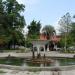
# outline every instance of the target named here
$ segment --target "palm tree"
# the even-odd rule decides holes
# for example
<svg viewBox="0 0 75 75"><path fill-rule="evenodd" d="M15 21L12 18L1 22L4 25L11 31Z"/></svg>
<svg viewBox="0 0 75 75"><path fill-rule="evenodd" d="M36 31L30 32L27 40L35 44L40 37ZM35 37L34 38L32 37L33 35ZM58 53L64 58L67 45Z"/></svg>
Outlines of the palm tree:
<svg viewBox="0 0 75 75"><path fill-rule="evenodd" d="M53 26L49 25L46 25L42 30L42 34L43 32L44 36L46 36L46 39L49 40L51 36L55 34L55 30Z"/></svg>
<svg viewBox="0 0 75 75"><path fill-rule="evenodd" d="M56 34L54 27L50 25L46 25L42 30L43 35L45 36L47 40L50 40L51 36L54 36L52 35ZM53 43L54 42L49 42L47 45L47 48L48 46L50 50L50 47L52 51L54 46Z"/></svg>

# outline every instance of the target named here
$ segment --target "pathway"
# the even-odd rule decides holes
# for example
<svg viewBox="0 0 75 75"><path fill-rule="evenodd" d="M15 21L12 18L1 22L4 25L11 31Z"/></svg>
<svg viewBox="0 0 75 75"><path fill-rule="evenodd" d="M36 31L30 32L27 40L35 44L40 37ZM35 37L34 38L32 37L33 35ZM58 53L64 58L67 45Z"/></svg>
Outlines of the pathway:
<svg viewBox="0 0 75 75"><path fill-rule="evenodd" d="M61 71L57 72L53 71L39 71L35 72L29 71L24 71L12 70L4 69L0 69L1 70L2 70L6 73L0 73L0 75L75 75L75 70L65 71Z"/></svg>
<svg viewBox="0 0 75 75"><path fill-rule="evenodd" d="M32 57L32 52L24 53L17 53L13 52L10 52L6 53L0 53L0 57L7 57L9 55L17 57L24 58ZM64 57L73 58L75 54L70 53L72 54L65 53L61 53L53 51L54 52L46 52L46 54L45 52L46 57ZM42 52L41 51L41 56L43 56L45 54ZM37 52L35 52L35 56L37 56Z"/></svg>

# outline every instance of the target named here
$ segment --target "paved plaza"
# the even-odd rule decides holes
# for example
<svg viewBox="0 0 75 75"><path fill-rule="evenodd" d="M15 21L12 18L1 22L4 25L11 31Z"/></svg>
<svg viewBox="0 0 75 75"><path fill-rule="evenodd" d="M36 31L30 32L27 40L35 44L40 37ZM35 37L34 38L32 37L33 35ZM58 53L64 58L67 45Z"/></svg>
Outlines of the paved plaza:
<svg viewBox="0 0 75 75"><path fill-rule="evenodd" d="M20 57L21 58L25 58L32 57L32 52L22 53L11 52L7 52L5 53L0 53L0 57L6 57L10 55L11 56ZM64 57L73 58L75 54L73 53L74 54L70 53L62 53L54 51L48 51L50 52L45 52L46 57ZM44 52L40 52L41 56L45 55L44 54ZM37 52L35 52L35 56L37 56Z"/></svg>
<svg viewBox="0 0 75 75"><path fill-rule="evenodd" d="M75 70L65 71L56 71L58 72L52 71L37 71L33 72L29 71L24 71L14 70L4 69L0 69L1 70L2 70L6 73L0 73L0 75L75 75Z"/></svg>

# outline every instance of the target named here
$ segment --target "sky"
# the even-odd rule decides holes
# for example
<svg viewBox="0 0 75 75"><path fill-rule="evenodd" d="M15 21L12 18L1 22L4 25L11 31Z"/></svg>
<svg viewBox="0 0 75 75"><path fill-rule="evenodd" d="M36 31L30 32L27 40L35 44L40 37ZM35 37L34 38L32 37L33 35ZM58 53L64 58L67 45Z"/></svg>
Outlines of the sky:
<svg viewBox="0 0 75 75"><path fill-rule="evenodd" d="M54 26L55 30L56 28L57 34L59 31L59 27L58 22L62 16L66 14L68 12L69 12L71 16L75 15L75 0L17 0L18 2L24 4L25 6L25 12L23 14L25 18L26 22L26 23L28 26L33 19L37 21L40 21L42 25L42 27L46 25L50 25ZM27 33L27 29L25 27L25 29Z"/></svg>

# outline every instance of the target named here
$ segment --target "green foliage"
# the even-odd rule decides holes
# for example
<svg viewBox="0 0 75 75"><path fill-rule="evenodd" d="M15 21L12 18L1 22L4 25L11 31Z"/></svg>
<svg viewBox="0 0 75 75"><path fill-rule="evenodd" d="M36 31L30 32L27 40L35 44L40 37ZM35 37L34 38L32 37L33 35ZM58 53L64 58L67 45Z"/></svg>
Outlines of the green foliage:
<svg viewBox="0 0 75 75"><path fill-rule="evenodd" d="M32 47L31 41L35 39L39 39L40 32L41 26L40 20L39 22L33 20L30 24L29 26L28 24L28 33L26 41L26 46L28 47Z"/></svg>
<svg viewBox="0 0 75 75"><path fill-rule="evenodd" d="M63 16L62 16L58 23L60 25L60 29L58 30L63 34L64 33L68 33L69 32L71 27L70 28L71 22L71 17L69 13L67 13Z"/></svg>
<svg viewBox="0 0 75 75"><path fill-rule="evenodd" d="M63 38L62 39L61 37L60 44L63 48L65 45L65 39Z"/></svg>
<svg viewBox="0 0 75 75"><path fill-rule="evenodd" d="M69 13L67 13L62 17L61 18L59 22L60 27L59 31L60 31L62 37L61 41L60 41L62 46L64 47L67 46L65 47L71 46L73 42L73 38L70 33L71 31L72 26L70 25L72 24L71 17ZM65 42L66 42L66 43L65 44Z"/></svg>
<svg viewBox="0 0 75 75"><path fill-rule="evenodd" d="M42 32L47 38L47 39L51 39L49 38L56 33L54 27L50 25L45 25L47 26L43 27Z"/></svg>
<svg viewBox="0 0 75 75"><path fill-rule="evenodd" d="M66 41L67 43L67 47L74 45L73 44L73 37L72 39L71 35L66 36L68 37ZM65 45L65 37L63 35L60 41L61 48L62 47L66 46Z"/></svg>
<svg viewBox="0 0 75 75"><path fill-rule="evenodd" d="M31 39L38 39L39 37L41 26L40 20L39 22L37 22L33 20L28 27L28 38Z"/></svg>
<svg viewBox="0 0 75 75"><path fill-rule="evenodd" d="M71 26L70 37L71 35L74 42L75 40L75 23L73 22Z"/></svg>
<svg viewBox="0 0 75 75"><path fill-rule="evenodd" d="M3 45L7 45L9 48L10 45L14 45L15 46L17 44L24 45L21 43L24 43L24 36L22 32L25 25L25 19L24 18L20 13L24 11L25 6L21 4L20 4L15 0L6 0L4 1L0 0L0 21L1 19L0 24L0 29L1 27L0 34L0 46Z"/></svg>

